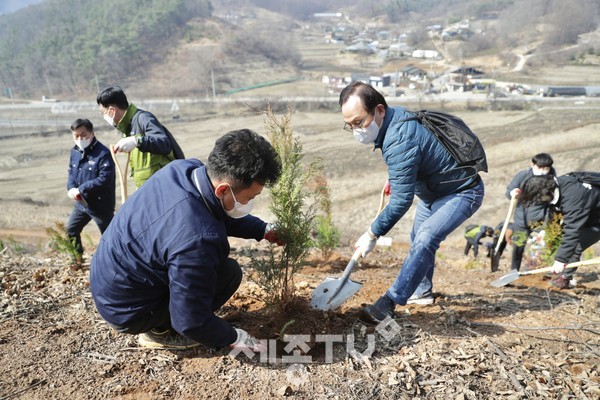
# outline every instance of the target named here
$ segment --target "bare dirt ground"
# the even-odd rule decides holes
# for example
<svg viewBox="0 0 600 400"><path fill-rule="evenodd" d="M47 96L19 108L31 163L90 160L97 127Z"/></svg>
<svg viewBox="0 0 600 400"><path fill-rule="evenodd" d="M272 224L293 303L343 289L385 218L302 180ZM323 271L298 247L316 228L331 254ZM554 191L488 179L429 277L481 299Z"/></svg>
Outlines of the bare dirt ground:
<svg viewBox="0 0 600 400"><path fill-rule="evenodd" d="M307 159L322 157L331 188L335 223L343 230L342 245L327 262L316 252L296 278L299 299L279 315L260 300L258 287L247 280L220 313L230 322L274 343L271 360L199 349L180 352L138 349L135 337L116 334L98 316L88 291L88 267L73 272L66 259L49 251L43 229L67 218L70 207L64 188L70 135L4 139L0 155L2 161L0 207L3 250L0 256L1 295L0 300L0 399L198 399L259 399L285 397L302 399L399 398L471 399L524 398L596 398L600 397L599 355L600 315L598 311L600 284L596 267L580 268L577 288L557 292L539 275L519 279L513 285L498 289L488 283L509 271L508 251L502 261L500 272L490 273L487 259L462 256L462 229L448 239L438 253L434 305L397 307L398 317L390 325L374 328L363 325L355 317L362 304L372 302L391 284L407 252L407 237L412 221L411 212L392 230L393 248L379 248L356 268L352 278L365 284L361 290L338 310L325 313L308 308L311 292L326 276L338 276L351 256L350 244L367 228L377 208L379 192L387 177L380 154L357 144L340 129L341 117L335 112L296 112L291 122L304 147ZM504 218L507 203L502 193L511 177L537 152L546 151L553 155L560 174L574 169L598 169L600 117L596 109L578 109L573 104L541 107L528 111L456 110L480 134L488 152L490 172L483 175L487 192L483 207L469 222L496 224ZM199 117L183 114L182 121L168 124L189 156L205 158L217 137L229 129L248 127L264 133L262 116L246 111L223 111ZM245 267L249 256L264 249L263 245L233 239L234 254ZM305 359L285 348L284 334L306 335ZM91 224L84 232L88 261L98 240L97 228ZM256 214L268 220L268 194L261 197ZM99 129L98 136L105 144L114 140L114 133ZM330 349L319 335L334 335Z"/></svg>
<svg viewBox="0 0 600 400"><path fill-rule="evenodd" d="M45 228L67 220L71 205L66 195L66 172L71 138L67 127L78 116L91 119L103 144L115 143L117 137L99 117L90 93L90 104L52 110L50 106L0 109L0 122L9 121L0 132L0 350L0 399L262 399L273 398L318 399L600 399L600 328L598 267L580 268L576 288L557 292L538 274L499 289L488 284L508 272L510 251L505 252L499 272L489 273L488 259L463 256L462 228L445 240L436 258L435 305L398 307L394 322L376 328L364 325L355 318L362 304L373 302L391 284L407 254L412 209L388 235L394 240L391 248L378 248L355 268L352 278L365 286L337 311L323 312L310 309L308 303L313 289L327 276L339 276L352 254L351 245L370 223L377 208L380 190L388 177L380 153L355 143L342 129L342 117L328 105L297 108L291 123L305 150L306 159L322 158L332 197L334 223L343 231L342 244L328 261L315 252L296 278L298 299L280 315L260 301L258 287L247 279L249 257L264 250L263 244L232 239L233 253L247 272L240 290L219 313L233 324L271 342L274 350L261 358L200 349L177 352L139 349L135 337L117 334L104 323L95 310L88 288L89 261L99 236L93 223L84 230L87 263L82 270L72 270L64 257L49 250ZM600 105L592 99L574 99L530 104L498 112L492 104L466 100L453 110L477 132L485 145L490 171L483 175L487 193L482 207L468 223L496 224L504 219L508 203L503 193L515 172L528 167L532 155L541 152L551 153L560 174L575 170L600 170ZM154 111L176 136L187 156L205 159L217 138L231 129L248 128L264 133L263 116L251 110L242 99L233 104L178 103L177 119L173 119L172 104L163 105L132 99L138 106ZM322 96L326 93L318 78L325 65L332 75L357 61L344 57L336 62L328 60L340 49L311 44L312 56L304 61L314 71L316 82L304 81L256 90L251 95L267 99L290 94ZM599 81L599 69L553 69L552 82L562 82L567 73L569 84ZM448 99L432 97L405 105L411 109L456 107ZM303 354L292 353L302 347L286 348L285 335L307 335ZM58 129L21 130L19 120L42 120ZM255 214L270 221L268 192L258 200ZM528 79L537 71L526 71Z"/></svg>

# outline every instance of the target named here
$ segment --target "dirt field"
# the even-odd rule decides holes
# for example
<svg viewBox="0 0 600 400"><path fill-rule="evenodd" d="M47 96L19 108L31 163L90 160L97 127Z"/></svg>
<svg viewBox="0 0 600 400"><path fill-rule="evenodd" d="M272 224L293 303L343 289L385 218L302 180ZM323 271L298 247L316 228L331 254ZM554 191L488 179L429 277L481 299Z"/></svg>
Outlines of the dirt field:
<svg viewBox="0 0 600 400"><path fill-rule="evenodd" d="M309 159L322 157L332 193L334 222L343 232L342 245L328 262L315 253L295 281L300 298L280 316L257 299L257 286L247 281L221 312L225 319L261 338L272 340L277 351L271 361L203 349L177 352L138 349L135 337L117 334L104 324L94 308L88 289L88 267L73 272L65 259L48 251L44 228L67 218L70 208L65 187L70 135L25 136L1 140L0 237L5 248L0 255L1 296L0 301L0 399L199 399L258 399L273 398L324 399L376 398L397 399L428 398L442 399L555 398L594 399L600 397L599 354L600 316L598 311L600 286L596 267L581 268L576 289L556 291L540 275L519 279L515 284L499 289L488 284L508 271L509 251L503 258L500 272L490 273L487 258L474 259L462 255L462 228L449 238L438 253L435 281L435 305L398 307L395 323L375 329L359 323L355 316L362 304L374 301L392 282L407 252L407 237L412 221L412 210L391 232L394 247L378 249L357 267L351 278L364 283L363 288L339 310L325 313L309 309L308 302L313 289L327 276L340 275L351 254L350 244L367 228L376 211L379 192L387 176L380 153L358 144L340 128L342 123L339 113L297 111L291 121ZM518 170L526 168L532 155L543 150L552 154L560 174L576 169L598 169L600 113L572 102L545 105L526 111L456 110L484 140L491 172L483 175L487 194L482 208L469 222L496 224L504 218L508 201L502 196L507 183ZM196 111L197 105L181 110L181 118L168 123L188 156L206 158L216 138L230 129L247 127L264 133L262 116L240 108ZM308 359L292 358L292 352L284 353L284 334L308 335ZM259 251L264 245L232 239L235 255L245 267L249 251ZM95 225L85 228L88 260L99 237ZM98 138L106 144L116 141L114 133L106 131L97 116ZM259 198L256 214L268 220L268 193ZM316 335L338 335L330 351Z"/></svg>
<svg viewBox="0 0 600 400"><path fill-rule="evenodd" d="M556 291L539 275L521 278L510 286L495 288L488 283L508 272L510 251L505 252L499 272L489 273L489 259L463 256L462 227L447 239L437 255L433 306L397 307L398 317L387 326L367 327L355 318L363 303L371 303L389 287L406 256L414 209L409 212L388 235L394 240L391 248L378 248L356 268L351 278L364 284L361 290L338 310L324 313L307 306L313 289L327 276L339 276L352 254L351 244L366 230L377 209L380 191L388 176L380 153L358 144L342 128L342 117L332 102L299 104L291 122L308 159L322 158L332 195L334 224L343 231L342 244L328 261L315 252L296 278L298 299L280 315L260 301L258 288L247 279L249 255L265 249L263 244L232 239L233 253L247 273L239 291L220 312L224 318L261 339L271 340L273 352L252 358L204 349L176 352L139 349L134 336L116 334L98 317L88 289L89 260L100 235L93 224L85 228L86 266L74 272L65 258L49 251L45 228L66 221L72 205L66 195L67 162L72 141L68 127L76 117L91 118L100 141L107 145L118 139L98 115L92 92L83 103L70 103L0 106L0 399L267 399L272 398L317 399L600 399L600 328L598 267L580 268L575 289ZM490 173L482 175L487 191L482 207L468 223L496 224L504 219L508 203L504 195L505 187L517 171L528 167L531 156L542 151L553 155L559 175L573 170L600 170L600 103L591 99L570 99L545 102L539 99L507 111L474 98L421 97L415 100L395 99L410 108L450 108L473 128L485 143ZM205 159L219 136L232 129L251 128L264 135L263 116L251 110L245 98L272 99L290 95L324 97L327 93L319 77L363 69L355 56L337 54L342 46L327 46L318 38L302 46L306 80L235 94L235 102L214 104L186 99L158 102L132 97L137 106L153 111L177 138L187 156ZM521 79L549 84L588 84L600 81L600 67L563 67L541 71L524 70ZM305 359L286 349L285 335L306 335ZM255 214L270 221L268 192L257 200ZM475 65L502 65L490 58ZM518 80L507 65L504 72ZM33 129L22 127L23 123L38 125ZM165 81L163 90L168 93L170 81ZM291 74L276 71L284 79ZM331 343L318 335L330 335Z"/></svg>

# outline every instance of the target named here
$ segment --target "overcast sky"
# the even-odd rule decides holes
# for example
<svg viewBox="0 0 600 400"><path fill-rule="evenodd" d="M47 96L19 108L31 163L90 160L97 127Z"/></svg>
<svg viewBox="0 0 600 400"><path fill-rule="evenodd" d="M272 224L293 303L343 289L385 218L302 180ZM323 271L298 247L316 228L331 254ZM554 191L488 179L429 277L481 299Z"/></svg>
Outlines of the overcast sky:
<svg viewBox="0 0 600 400"><path fill-rule="evenodd" d="M0 0L0 15L4 14L8 14L16 11L21 8L26 7L26 6L43 2L44 0Z"/></svg>

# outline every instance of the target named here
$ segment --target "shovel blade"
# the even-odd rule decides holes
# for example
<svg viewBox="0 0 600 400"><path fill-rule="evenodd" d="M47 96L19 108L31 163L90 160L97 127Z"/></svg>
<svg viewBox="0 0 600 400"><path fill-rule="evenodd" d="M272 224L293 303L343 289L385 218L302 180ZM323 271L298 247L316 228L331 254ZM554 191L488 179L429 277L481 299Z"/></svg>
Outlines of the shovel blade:
<svg viewBox="0 0 600 400"><path fill-rule="evenodd" d="M356 293L363 285L348 279L345 283L340 278L327 278L314 290L311 301L311 307L315 309L324 310L329 310L337 308ZM334 293L340 288L337 294ZM343 285L341 289L339 285Z"/></svg>
<svg viewBox="0 0 600 400"><path fill-rule="evenodd" d="M516 280L520 277L519 271L514 271L509 273L494 281L490 282L491 285L495 287L502 287Z"/></svg>

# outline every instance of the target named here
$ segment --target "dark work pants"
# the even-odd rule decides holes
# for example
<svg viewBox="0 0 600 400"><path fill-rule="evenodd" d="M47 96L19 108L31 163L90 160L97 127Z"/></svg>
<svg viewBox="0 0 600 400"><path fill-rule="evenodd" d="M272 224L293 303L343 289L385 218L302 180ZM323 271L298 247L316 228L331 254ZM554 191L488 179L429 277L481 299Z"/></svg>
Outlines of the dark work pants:
<svg viewBox="0 0 600 400"><path fill-rule="evenodd" d="M79 255L83 254L83 248L81 238L81 233L85 226L93 219L102 234L111 222L114 215L113 211L102 213L91 212L87 213L80 210L76 207L73 207L72 211L69 217L66 228L67 234L70 238L75 238L75 248Z"/></svg>
<svg viewBox="0 0 600 400"><path fill-rule="evenodd" d="M531 234L531 230L527 228L520 227L515 224L513 229L513 243L512 260L511 269L520 270L522 260L529 235ZM524 243L516 243L520 241ZM519 240L515 240L516 237Z"/></svg>
<svg viewBox="0 0 600 400"><path fill-rule="evenodd" d="M469 237L465 238L467 242L464 250L464 254L467 255L468 255L470 249L473 247L474 258L478 256L478 244L476 244L474 239L472 238L467 238Z"/></svg>
<svg viewBox="0 0 600 400"><path fill-rule="evenodd" d="M581 255L583 251L600 241L600 226L584 226L580 233L579 241L576 250L568 261L568 263L572 263L580 261ZM578 268L569 268L565 269L563 275L570 278L573 276L577 269Z"/></svg>
<svg viewBox="0 0 600 400"><path fill-rule="evenodd" d="M217 280L212 307L213 312L219 309L230 299L240 286L242 278L242 271L237 261L228 257L226 264L217 270ZM109 324L120 333L137 334L149 331L153 329L161 331L171 328L169 306L169 297L167 295L159 308L151 311L137 320L127 326L120 327Z"/></svg>

